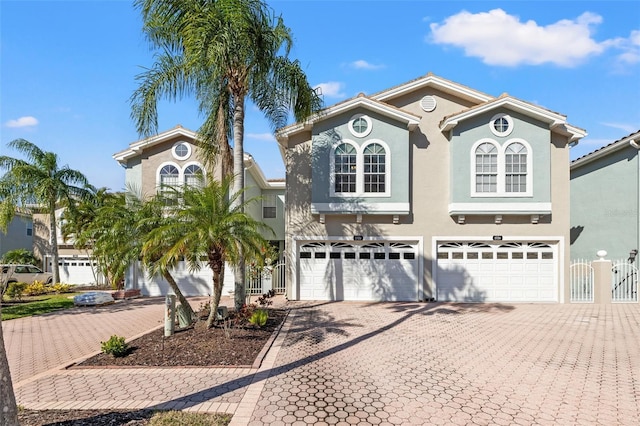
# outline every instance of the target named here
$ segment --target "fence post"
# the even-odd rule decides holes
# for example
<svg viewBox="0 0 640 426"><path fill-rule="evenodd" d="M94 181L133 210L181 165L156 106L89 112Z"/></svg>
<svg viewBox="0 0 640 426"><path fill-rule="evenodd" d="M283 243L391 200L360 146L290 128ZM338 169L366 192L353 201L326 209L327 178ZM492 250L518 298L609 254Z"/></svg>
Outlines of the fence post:
<svg viewBox="0 0 640 426"><path fill-rule="evenodd" d="M604 259L608 252L601 250L597 252L599 259L592 262L593 270L594 268L594 303L609 304L612 302L611 287L611 277L612 261Z"/></svg>

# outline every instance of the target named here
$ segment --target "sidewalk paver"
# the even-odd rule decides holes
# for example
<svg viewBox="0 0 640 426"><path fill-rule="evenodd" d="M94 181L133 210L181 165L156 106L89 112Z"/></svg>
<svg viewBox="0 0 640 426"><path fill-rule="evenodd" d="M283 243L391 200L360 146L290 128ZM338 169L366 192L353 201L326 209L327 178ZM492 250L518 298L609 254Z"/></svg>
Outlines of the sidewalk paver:
<svg viewBox="0 0 640 426"><path fill-rule="evenodd" d="M597 305L539 304L350 303L313 303L289 302L290 315L259 369L221 368L52 369L16 384L17 402L27 408L132 408L169 408L203 412L225 412L233 414L232 425L348 424L567 424L636 425L640 410L640 304Z"/></svg>

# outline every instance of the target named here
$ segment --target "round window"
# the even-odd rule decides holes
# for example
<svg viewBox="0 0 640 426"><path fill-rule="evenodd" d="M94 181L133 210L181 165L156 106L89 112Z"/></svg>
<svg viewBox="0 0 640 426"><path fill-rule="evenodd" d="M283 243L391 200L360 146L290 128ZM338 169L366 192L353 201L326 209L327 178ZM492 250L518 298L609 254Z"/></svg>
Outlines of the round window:
<svg viewBox="0 0 640 426"><path fill-rule="evenodd" d="M172 150L173 156L177 159L183 160L188 159L191 153L191 148L189 144L185 142L179 142L174 145Z"/></svg>
<svg viewBox="0 0 640 426"><path fill-rule="evenodd" d="M500 113L493 116L490 122L490 129L493 134L497 136L508 136L512 132L513 128L513 120L509 115Z"/></svg>
<svg viewBox="0 0 640 426"><path fill-rule="evenodd" d="M352 117L348 124L349 130L354 136L359 137L365 137L371 132L372 128L372 123L371 119L367 116L362 114L357 114Z"/></svg>

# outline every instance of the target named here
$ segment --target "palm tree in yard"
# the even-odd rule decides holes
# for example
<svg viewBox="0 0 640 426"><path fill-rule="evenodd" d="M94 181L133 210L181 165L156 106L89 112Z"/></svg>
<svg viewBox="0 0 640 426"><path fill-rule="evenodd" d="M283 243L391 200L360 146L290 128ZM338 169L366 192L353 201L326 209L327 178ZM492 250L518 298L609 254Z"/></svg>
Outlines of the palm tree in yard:
<svg viewBox="0 0 640 426"><path fill-rule="evenodd" d="M112 284L116 284L123 279L125 272L140 259L143 266L149 273L161 275L167 282L190 318L195 318L195 314L172 275L170 270L179 262L177 258L160 266L155 265L168 244L164 241L157 241L154 245L150 245L146 253L142 254L142 248L150 233L155 228L175 220L172 216L165 215L165 207L158 198L146 200L134 191L128 191L114 196L113 200L98 209L96 216L89 227L87 232L92 235L94 250L94 257L102 267L106 275L111 278Z"/></svg>
<svg viewBox="0 0 640 426"><path fill-rule="evenodd" d="M67 165L60 167L58 157L55 153L43 151L34 144L23 139L17 139L10 142L8 146L21 153L25 160L0 155L0 168L6 171L0 179L0 228L5 230L12 219L17 207L26 204L35 204L49 215L50 239L50 249L52 258L53 276L53 283L59 282L58 250L57 241L57 222L55 214L56 207L75 198L83 198L88 194L90 187L87 179L81 172L71 169Z"/></svg>
<svg viewBox="0 0 640 426"><path fill-rule="evenodd" d="M199 132L206 163L213 164L218 154L227 152L229 140L233 140L233 193L239 194L234 199L238 206L243 206L244 168L244 125L246 100L250 100L262 111L275 129L286 124L291 110L297 122L303 120L321 107L321 100L309 84L299 62L288 57L292 43L292 33L262 0L137 0L134 5L142 11L145 33L151 44L157 50L156 63L138 77L140 85L132 97L132 115L140 133L149 135L157 132L157 104L159 98L179 99L187 95L194 95L205 120ZM240 308L244 302L244 263L242 253L238 253L235 283L235 307Z"/></svg>
<svg viewBox="0 0 640 426"><path fill-rule="evenodd" d="M165 251L155 264L157 268L164 268L174 262L176 258L185 257L192 272L202 267L202 258L213 272L212 289L207 327L211 327L214 321L222 292L225 262L235 266L242 255L260 262L268 243L259 231L263 229L270 230L267 226L255 220L244 212L244 206L257 200L254 199L239 203L238 198L242 192L231 193L231 179L228 177L219 182L212 179L202 187L186 187L172 192L178 199L171 214L175 219L159 226L151 231L143 247L143 254L156 251L156 246L165 244Z"/></svg>

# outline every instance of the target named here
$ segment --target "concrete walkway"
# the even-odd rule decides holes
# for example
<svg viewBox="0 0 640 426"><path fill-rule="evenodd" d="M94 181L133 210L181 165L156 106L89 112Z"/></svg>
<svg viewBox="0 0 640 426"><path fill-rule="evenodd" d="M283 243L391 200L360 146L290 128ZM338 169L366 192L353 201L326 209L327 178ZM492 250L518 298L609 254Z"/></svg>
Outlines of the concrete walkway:
<svg viewBox="0 0 640 426"><path fill-rule="evenodd" d="M215 368L119 369L66 370L57 368L15 381L18 403L27 408L41 409L54 408L168 408L207 412L234 413L232 425L337 424L570 424L635 425L640 414L640 304L597 305L553 305L535 304L473 305L426 303L289 303L291 314L259 369ZM146 310L162 312L162 302L133 308L137 322ZM114 324L125 309L105 320ZM5 327L5 340L14 340ZM103 339L115 332L112 326ZM79 322L92 322L94 315ZM16 365L10 353L10 366Z"/></svg>

